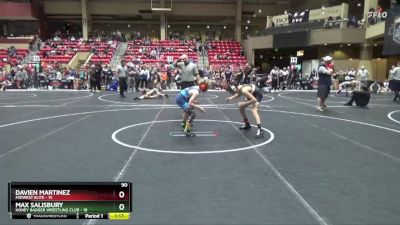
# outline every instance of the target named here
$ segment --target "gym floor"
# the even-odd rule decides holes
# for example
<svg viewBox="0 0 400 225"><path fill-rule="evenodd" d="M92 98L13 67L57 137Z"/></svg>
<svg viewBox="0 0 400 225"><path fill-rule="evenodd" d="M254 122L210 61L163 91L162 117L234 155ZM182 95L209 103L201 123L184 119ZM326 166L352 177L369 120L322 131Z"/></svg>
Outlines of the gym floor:
<svg viewBox="0 0 400 225"><path fill-rule="evenodd" d="M113 222L106 220L31 220L29 224L235 224L400 224L400 138L400 104L393 102L390 94L373 95L367 108L342 106L348 99L344 96L332 96L327 100L328 112L315 112L316 92L284 92L265 95L260 109L265 135L264 139L255 139L256 128L246 131L238 131L241 120L237 107L237 101L226 104L227 93L215 91L202 94L199 101L207 110L206 114L198 113L192 130L201 135L192 138L170 135L180 131L181 111L175 104L176 91L167 92L171 98L134 102L135 93L128 94L126 98L122 98L115 92L104 92L100 93L57 91L9 91L0 93L0 224L27 224L27 221L11 220L7 211L7 181L133 181L133 212L130 221ZM247 111L250 121L255 124L251 114Z"/></svg>

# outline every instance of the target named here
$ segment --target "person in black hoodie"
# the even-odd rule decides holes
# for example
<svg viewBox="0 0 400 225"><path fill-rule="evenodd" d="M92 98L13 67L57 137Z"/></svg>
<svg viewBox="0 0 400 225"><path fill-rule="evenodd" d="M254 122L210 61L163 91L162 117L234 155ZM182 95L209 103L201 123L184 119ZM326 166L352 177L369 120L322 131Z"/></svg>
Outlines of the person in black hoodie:
<svg viewBox="0 0 400 225"><path fill-rule="evenodd" d="M101 90L101 78L102 70L103 70L100 64L101 63L97 63L94 68L93 73L93 83L95 91L96 93L96 89L97 87L97 92L100 92Z"/></svg>
<svg viewBox="0 0 400 225"><path fill-rule="evenodd" d="M352 106L353 104L354 101L358 107L364 107L368 105L370 98L370 93L368 89L368 86L361 84L360 83L360 87L361 91L353 91L350 100L346 103L343 105L348 106Z"/></svg>

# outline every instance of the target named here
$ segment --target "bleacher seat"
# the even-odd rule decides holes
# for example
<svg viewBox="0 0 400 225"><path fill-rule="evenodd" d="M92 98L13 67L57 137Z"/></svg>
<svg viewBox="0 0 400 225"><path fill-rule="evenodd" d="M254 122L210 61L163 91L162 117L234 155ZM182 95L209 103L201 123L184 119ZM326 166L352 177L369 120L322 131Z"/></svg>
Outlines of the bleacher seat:
<svg viewBox="0 0 400 225"><path fill-rule="evenodd" d="M59 41L52 41L50 45L45 45L40 51L40 56L43 56L45 52L49 55L46 58L41 60L49 64L56 62L64 64L68 64L73 58L77 52L92 52L93 49L96 49L98 53L103 53L107 50L107 55L93 55L89 62L94 63L103 63L110 64L115 51L115 49L110 47L106 42L97 41L93 42L85 43L85 42L65 40ZM60 51L61 53L66 54L62 56L56 55L51 55L54 50ZM73 52L67 54L64 53L69 50L72 50ZM55 48L51 48L52 45L58 46Z"/></svg>
<svg viewBox="0 0 400 225"><path fill-rule="evenodd" d="M247 61L245 57L240 55L241 47L240 43L236 41L214 41L210 43L213 48L213 49L208 51L208 58L210 66L214 67L229 66L233 67L245 65ZM217 55L221 55L222 56L226 55L228 59L215 59L216 54Z"/></svg>
<svg viewBox="0 0 400 225"><path fill-rule="evenodd" d="M138 58L144 63L154 64L157 63L167 63L169 59L174 61L178 59L182 54L185 54L196 63L198 60L197 52L193 52L193 48L197 46L196 42L183 43L178 40L171 40L153 41L147 46L144 41L136 40L128 43L128 47L125 54L125 58L128 62ZM158 49L157 59L152 58L148 56L144 53L139 51L142 49Z"/></svg>

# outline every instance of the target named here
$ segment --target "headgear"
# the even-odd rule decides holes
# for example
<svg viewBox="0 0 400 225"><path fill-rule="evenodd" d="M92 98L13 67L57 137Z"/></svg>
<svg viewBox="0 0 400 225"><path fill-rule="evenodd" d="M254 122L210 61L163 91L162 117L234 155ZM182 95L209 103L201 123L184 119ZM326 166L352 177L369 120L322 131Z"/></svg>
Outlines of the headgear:
<svg viewBox="0 0 400 225"><path fill-rule="evenodd" d="M200 91L205 92L208 90L209 86L207 82L202 82L204 83L200 83L199 86Z"/></svg>

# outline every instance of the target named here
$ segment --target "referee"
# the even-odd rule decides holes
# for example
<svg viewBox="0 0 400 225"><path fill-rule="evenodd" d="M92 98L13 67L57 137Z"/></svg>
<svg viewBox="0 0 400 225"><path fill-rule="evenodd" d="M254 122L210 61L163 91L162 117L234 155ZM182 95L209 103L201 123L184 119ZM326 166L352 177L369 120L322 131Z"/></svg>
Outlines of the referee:
<svg viewBox="0 0 400 225"><path fill-rule="evenodd" d="M330 87L332 84L332 76L334 75L333 68L333 64L332 62L333 58L329 56L325 56L323 59L323 64L319 66L318 71L319 78L318 82L317 101L317 111L324 112L327 108L325 102L329 95L330 91Z"/></svg>
<svg viewBox="0 0 400 225"><path fill-rule="evenodd" d="M181 89L184 89L188 87L195 86L198 80L200 80L199 72L197 67L195 63L190 62L187 55L183 54L178 60L174 62L173 66L178 67L181 71Z"/></svg>
<svg viewBox="0 0 400 225"><path fill-rule="evenodd" d="M125 60L121 60L121 64L117 66L117 68L116 69L119 81L119 86L120 96L125 98L124 91L127 90L127 68L125 64Z"/></svg>
<svg viewBox="0 0 400 225"><path fill-rule="evenodd" d="M391 71L391 73L389 77L389 88L393 91L394 95L394 97L393 101L395 101L396 102L399 98L400 100L400 93L399 95L400 89L400 62L399 62L396 67L394 67Z"/></svg>

